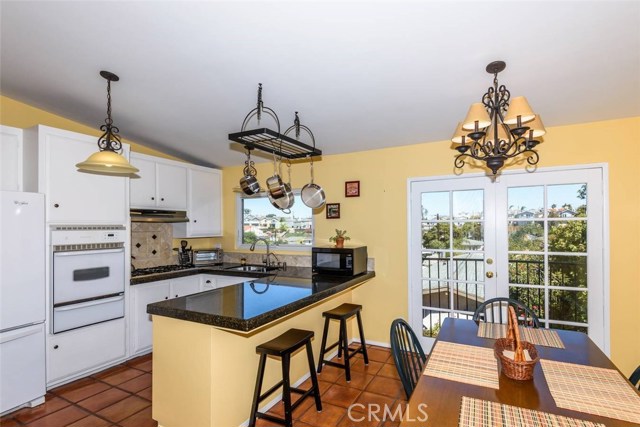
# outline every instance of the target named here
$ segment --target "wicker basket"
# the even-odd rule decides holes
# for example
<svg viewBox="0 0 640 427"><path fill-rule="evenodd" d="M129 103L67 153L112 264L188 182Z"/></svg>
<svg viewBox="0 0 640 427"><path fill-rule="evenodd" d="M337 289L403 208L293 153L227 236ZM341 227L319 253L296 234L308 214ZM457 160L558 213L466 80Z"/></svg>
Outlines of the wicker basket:
<svg viewBox="0 0 640 427"><path fill-rule="evenodd" d="M502 366L502 370L507 377L516 380L532 380L534 368L539 359L537 351L534 345L526 341L521 341L516 315L512 307L509 307L508 328L508 338L503 338L497 339L494 348L495 355L501 362ZM507 357L503 354L503 350L514 351L514 359ZM528 351L531 361L524 360L523 353L524 349Z"/></svg>

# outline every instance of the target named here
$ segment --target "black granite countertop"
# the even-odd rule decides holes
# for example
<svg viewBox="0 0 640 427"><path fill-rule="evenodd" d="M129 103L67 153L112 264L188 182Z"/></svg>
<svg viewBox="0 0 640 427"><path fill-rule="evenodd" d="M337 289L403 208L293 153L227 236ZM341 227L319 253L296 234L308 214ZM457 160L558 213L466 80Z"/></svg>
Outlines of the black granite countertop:
<svg viewBox="0 0 640 427"><path fill-rule="evenodd" d="M218 265L197 267L161 273L144 275L131 278L130 285L136 285L156 281L167 280L182 277L201 274L216 274L243 277L262 277L270 275L266 273L250 272L227 270L230 268L237 267L241 264L233 263L223 263ZM290 271L293 275L304 274L310 274L306 271L300 272L297 270L311 270L310 268L302 267L287 267L287 272Z"/></svg>
<svg viewBox="0 0 640 427"><path fill-rule="evenodd" d="M359 285L363 282L375 277L375 272L368 272L352 277L313 275L310 268L288 267L286 271L275 271L268 274L258 273L238 272L207 267L190 270L184 270L168 274L180 274L176 277L194 274L219 274L255 277L256 279L233 285L147 305L147 313L245 332L251 331L345 290ZM153 281L167 279L163 273L161 278L154 278ZM143 276L134 280L145 279L150 276Z"/></svg>

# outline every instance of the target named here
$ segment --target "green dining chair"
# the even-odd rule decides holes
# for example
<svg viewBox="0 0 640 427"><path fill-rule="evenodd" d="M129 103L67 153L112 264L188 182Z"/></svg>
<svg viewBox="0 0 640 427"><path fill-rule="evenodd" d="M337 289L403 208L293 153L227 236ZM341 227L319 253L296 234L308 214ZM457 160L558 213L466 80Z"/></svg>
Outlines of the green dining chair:
<svg viewBox="0 0 640 427"><path fill-rule="evenodd" d="M540 328L540 322L534 311L521 302L517 300L504 297L497 297L484 302L475 310L473 317L473 321L480 321L490 323L499 323L506 324L508 317L508 307L513 306L515 311L520 325Z"/></svg>
<svg viewBox="0 0 640 427"><path fill-rule="evenodd" d="M634 372L633 372L629 378L629 381L636 387L640 390L640 366L638 366Z"/></svg>
<svg viewBox="0 0 640 427"><path fill-rule="evenodd" d="M417 337L408 323L402 319L397 319L392 322L390 330L390 339L393 358L400 378L408 400L422 374L427 358Z"/></svg>

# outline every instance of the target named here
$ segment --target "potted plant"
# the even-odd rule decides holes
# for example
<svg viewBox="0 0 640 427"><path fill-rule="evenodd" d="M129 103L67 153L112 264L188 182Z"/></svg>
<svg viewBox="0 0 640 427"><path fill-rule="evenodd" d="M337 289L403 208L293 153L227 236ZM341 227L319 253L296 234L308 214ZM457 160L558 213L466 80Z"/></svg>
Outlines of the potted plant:
<svg viewBox="0 0 640 427"><path fill-rule="evenodd" d="M344 246L344 241L346 240L350 240L350 237L346 236L347 230L342 230L336 229L336 235L329 238L329 241L334 242L335 242L335 247L339 248L343 248Z"/></svg>

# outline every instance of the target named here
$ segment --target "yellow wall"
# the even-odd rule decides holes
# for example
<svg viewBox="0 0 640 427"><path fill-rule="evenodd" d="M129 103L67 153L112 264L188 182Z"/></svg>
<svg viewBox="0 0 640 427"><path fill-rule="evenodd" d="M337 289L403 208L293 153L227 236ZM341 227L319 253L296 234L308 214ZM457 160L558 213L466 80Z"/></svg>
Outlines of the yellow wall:
<svg viewBox="0 0 640 427"><path fill-rule="evenodd" d="M368 245L369 255L376 260L376 278L366 287L355 291L354 298L365 306L363 313L367 337L372 341L388 342L388 329L393 318L407 316L407 179L411 177L453 175L453 153L449 143L443 141L324 157L315 165L316 182L325 189L328 202L341 203L341 219L326 220L324 210L315 215L317 244L327 243L335 228L347 229L351 244L362 243ZM540 167L596 163L609 163L610 223L611 355L614 362L627 376L640 362L640 335L635 328L640 299L640 193L637 188L640 174L633 151L640 139L640 117L550 128L538 150L541 155ZM96 135L97 130L4 97L0 97L0 123L22 128L40 124ZM226 252L235 249L235 225L236 194L233 190L242 174L242 166L223 168L224 239L195 239L195 248L221 241ZM308 166L294 165L292 172L293 188L301 188L309 179ZM361 198L344 198L344 183L348 180L361 180ZM258 174L262 182L274 172L269 162L257 164ZM154 155L162 155L133 143L132 150ZM467 168L465 174L479 171Z"/></svg>
<svg viewBox="0 0 640 427"><path fill-rule="evenodd" d="M341 203L341 218L328 220L323 211L315 215L316 244L326 244L335 228L347 229L351 244L363 243L368 246L369 256L375 258L376 277L371 284L354 291L354 300L364 305L363 315L367 338L373 341L387 342L390 323L396 317L406 317L408 312L407 219L407 179L412 177L452 175L454 154L448 141L414 145L323 157L315 166L315 181L325 189L328 202ZM539 167L597 163L609 163L610 223L611 356L615 364L628 376L640 362L640 335L637 330L637 315L640 302L640 195L636 185L640 180L640 172L634 155L627 155L640 139L640 117L550 128L538 150L541 155ZM242 166L224 168L224 233L223 246L227 251L234 248L236 194L233 190L242 173ZM299 189L309 180L308 167L296 164L292 172L292 186ZM361 198L344 198L344 181L359 180L361 184ZM270 163L257 164L259 179L263 181L274 172ZM466 167L464 173L476 173L481 170Z"/></svg>

